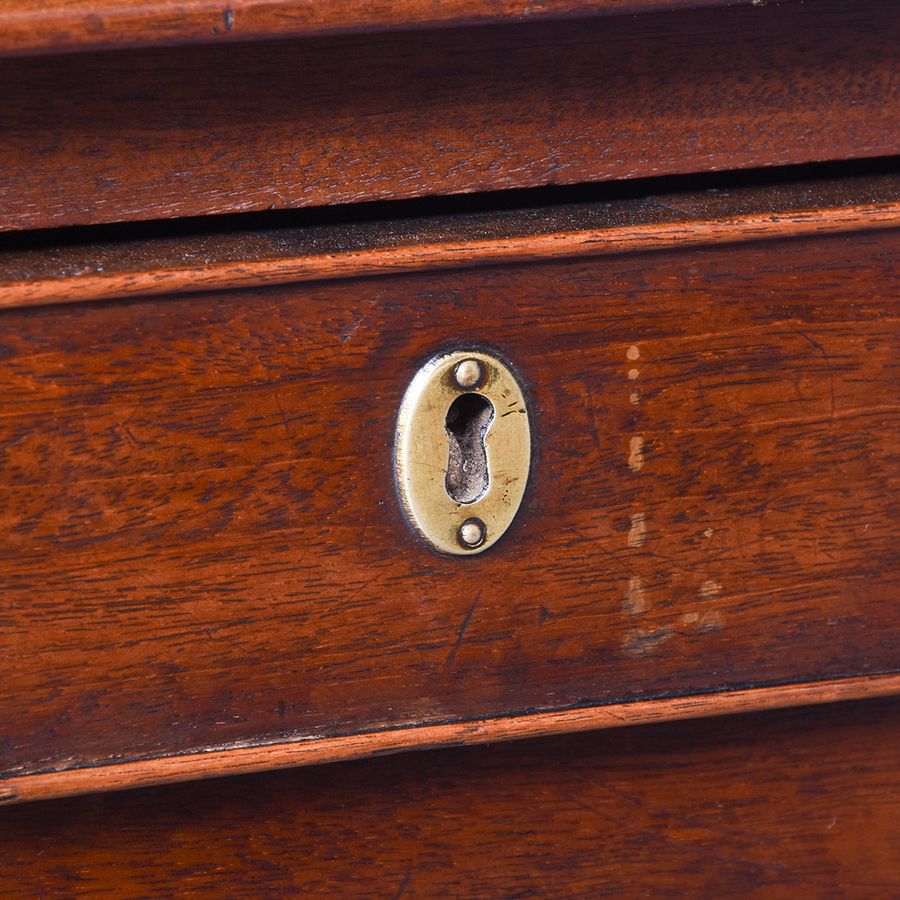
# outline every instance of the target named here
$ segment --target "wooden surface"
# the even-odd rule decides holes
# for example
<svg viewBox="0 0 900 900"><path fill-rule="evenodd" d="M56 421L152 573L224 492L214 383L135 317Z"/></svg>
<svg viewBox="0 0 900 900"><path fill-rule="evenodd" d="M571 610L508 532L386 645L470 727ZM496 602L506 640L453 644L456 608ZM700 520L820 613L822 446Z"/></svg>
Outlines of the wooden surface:
<svg viewBox="0 0 900 900"><path fill-rule="evenodd" d="M354 736L371 732L898 671L896 326L898 231L873 232L228 292L216 294L6 311L0 365L0 683L2 772L14 776L265 743ZM422 358L459 340L497 347L512 361L529 391L536 441L532 480L518 519L500 544L480 558L440 558L419 544L402 519L392 488L390 447L399 400Z"/></svg>
<svg viewBox="0 0 900 900"><path fill-rule="evenodd" d="M193 220L168 234L165 224L105 227L0 236L0 308L163 294L499 264L531 260L631 253L671 246L688 247L895 227L900 220L900 174L882 171L864 176L739 185L736 175L691 180L718 186L700 190L639 193L641 186L659 189L657 180L579 190L579 194L604 197L591 202L528 206L548 194L541 190L517 194L524 206L498 210L454 212L466 197L426 205L449 207L442 215L415 215L425 205L417 201L343 209L298 211L272 216L246 216ZM507 197L495 194L489 197L500 203Z"/></svg>
<svg viewBox="0 0 900 900"><path fill-rule="evenodd" d="M900 32L900 8L891 0L821 0L546 23L158 50L144 50L6 60L1 70L0 230L236 212L617 179L886 155L900 152L896 71Z"/></svg>
<svg viewBox="0 0 900 900"><path fill-rule="evenodd" d="M0 55L63 52L142 46L203 43L318 34L511 22L607 14L630 14L659 10L750 4L753 0L536 0L441 0L437 3L426 0L233 0L225 5L219 0L114 0L101 5L93 0L6 0L0 10Z"/></svg>
<svg viewBox="0 0 900 900"><path fill-rule="evenodd" d="M128 793L35 804L4 810L0 816L0 876L5 887L18 896L223 896L261 897L282 896L592 896L891 897L900 892L900 708L896 700L627 729L521 743L426 753Z"/></svg>

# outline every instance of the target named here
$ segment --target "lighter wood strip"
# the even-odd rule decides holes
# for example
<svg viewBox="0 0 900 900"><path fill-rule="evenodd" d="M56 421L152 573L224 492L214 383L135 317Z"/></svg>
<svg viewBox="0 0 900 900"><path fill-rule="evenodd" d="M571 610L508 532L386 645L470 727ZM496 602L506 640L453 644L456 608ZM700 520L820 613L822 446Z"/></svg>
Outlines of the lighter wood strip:
<svg viewBox="0 0 900 900"><path fill-rule="evenodd" d="M900 225L900 201L801 211L794 210L741 216L717 220L694 220L524 235L466 241L413 241L402 245L316 254L291 255L248 262L226 258L210 260L203 265L94 273L0 283L0 308L204 291L308 281L384 275L429 270L494 265L575 257L590 257L668 249L892 228Z"/></svg>
<svg viewBox="0 0 900 900"><path fill-rule="evenodd" d="M442 0L438 3L421 0L384 0L380 2L350 0L153 0L137 3L132 0L114 0L98 8L96 0L8 0L0 12L0 55L27 55L55 52L166 45L216 43L238 40L499 23L609 14L626 14L733 5L748 5L756 0L538 0L493 0Z"/></svg>
<svg viewBox="0 0 900 900"><path fill-rule="evenodd" d="M483 743L615 727L887 696L900 693L900 674L882 674L658 700L645 700L591 707L434 725L415 725L336 737L303 739L262 745L215 748L195 753L13 777L0 781L0 803L15 803L105 791L138 788L161 784L363 758L408 750Z"/></svg>

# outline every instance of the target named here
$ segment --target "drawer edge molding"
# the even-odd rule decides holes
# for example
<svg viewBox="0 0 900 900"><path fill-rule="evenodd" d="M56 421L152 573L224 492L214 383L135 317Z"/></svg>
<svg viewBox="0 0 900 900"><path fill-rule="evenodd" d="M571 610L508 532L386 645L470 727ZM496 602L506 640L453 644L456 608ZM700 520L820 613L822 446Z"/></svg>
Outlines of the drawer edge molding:
<svg viewBox="0 0 900 900"><path fill-rule="evenodd" d="M408 725L353 734L318 738L303 738L272 743L211 748L197 752L0 778L0 805L117 790L135 789L156 785L365 758L406 751L511 740L618 727L890 696L900 694L900 674L894 672L648 700L427 725Z"/></svg>
<svg viewBox="0 0 900 900"><path fill-rule="evenodd" d="M900 226L900 175L890 175L859 179L842 179L810 189L804 181L776 188L742 188L726 199L705 192L668 195L605 203L572 204L545 209L398 220L388 223L370 222L105 243L88 243L54 248L0 249L0 309L242 288L581 257L592 257L895 228Z"/></svg>
<svg viewBox="0 0 900 900"><path fill-rule="evenodd" d="M413 0L392 0L388 3L362 4L348 0L237 0L224 4L218 0L190 0L181 3L161 2L136 5L128 0L115 0L99 10L93 0L72 0L35 5L27 0L11 0L0 13L0 56L40 55L142 47L191 45L265 39L540 21L598 15L632 15L641 13L755 4L756 0L544 0L537 4L524 0L502 0L488 4L481 0L446 0L439 4Z"/></svg>

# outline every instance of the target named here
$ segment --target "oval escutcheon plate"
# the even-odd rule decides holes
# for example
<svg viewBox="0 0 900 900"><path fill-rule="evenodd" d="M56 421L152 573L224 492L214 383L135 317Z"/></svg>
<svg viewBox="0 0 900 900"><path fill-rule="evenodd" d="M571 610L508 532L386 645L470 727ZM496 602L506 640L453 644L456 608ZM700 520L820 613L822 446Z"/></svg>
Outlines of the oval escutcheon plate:
<svg viewBox="0 0 900 900"><path fill-rule="evenodd" d="M531 433L525 395L510 369L494 355L477 349L462 349L435 356L417 372L405 394L398 417L395 450L396 477L401 501L408 519L422 538L437 550L454 555L473 555L488 549L505 533L519 509L528 481L531 453Z"/></svg>

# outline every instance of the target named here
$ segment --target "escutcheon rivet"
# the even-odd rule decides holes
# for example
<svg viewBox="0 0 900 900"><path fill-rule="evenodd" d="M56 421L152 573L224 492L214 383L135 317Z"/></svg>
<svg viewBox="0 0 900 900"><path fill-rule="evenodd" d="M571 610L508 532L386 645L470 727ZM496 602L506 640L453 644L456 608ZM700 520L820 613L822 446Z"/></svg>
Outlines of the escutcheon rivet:
<svg viewBox="0 0 900 900"><path fill-rule="evenodd" d="M476 387L482 381L483 373L481 365L476 359L469 358L458 363L454 370L454 379L458 387L465 390Z"/></svg>
<svg viewBox="0 0 900 900"><path fill-rule="evenodd" d="M460 527L458 533L459 541L464 547L473 548L480 546L485 540L486 533L485 525L480 519L474 518L469 518Z"/></svg>

